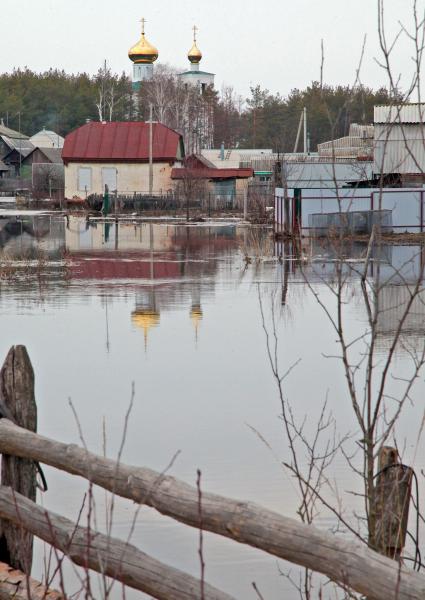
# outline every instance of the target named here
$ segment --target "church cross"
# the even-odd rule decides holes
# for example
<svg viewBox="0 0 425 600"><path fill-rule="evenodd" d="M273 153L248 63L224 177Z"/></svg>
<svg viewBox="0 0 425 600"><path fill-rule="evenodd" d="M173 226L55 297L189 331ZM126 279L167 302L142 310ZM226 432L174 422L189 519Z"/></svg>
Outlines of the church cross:
<svg viewBox="0 0 425 600"><path fill-rule="evenodd" d="M142 33L144 36L145 32L145 27L146 19L143 17L140 22L141 22L142 26Z"/></svg>
<svg viewBox="0 0 425 600"><path fill-rule="evenodd" d="M197 40L196 41L196 36L198 29L196 25L194 25L193 28L193 37L195 44Z"/></svg>

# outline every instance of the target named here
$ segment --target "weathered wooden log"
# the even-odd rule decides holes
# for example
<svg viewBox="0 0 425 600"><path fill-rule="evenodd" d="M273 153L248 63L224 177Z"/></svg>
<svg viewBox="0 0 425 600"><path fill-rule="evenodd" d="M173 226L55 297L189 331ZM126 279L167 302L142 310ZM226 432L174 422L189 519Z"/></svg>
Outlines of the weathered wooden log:
<svg viewBox="0 0 425 600"><path fill-rule="evenodd" d="M250 502L237 501L214 494L202 492L202 525L203 529L260 549L270 554L318 572L360 593L378 600L423 600L425 596L425 576L393 561L369 549L365 544L328 533L286 517ZM31 458L75 475L79 475L118 495L152 507L161 513L197 529L199 523L198 489L170 476L165 476L151 469L124 465L89 452L73 444L64 444L27 431L6 420L0 420L0 452Z"/></svg>
<svg viewBox="0 0 425 600"><path fill-rule="evenodd" d="M160 562L131 545L120 540L77 525L68 519L46 510L8 488L0 487L0 516L22 526L33 534L61 551L75 564L91 569L133 588L142 591L159 600L200 600L201 581L190 575ZM230 596L209 585L204 583L204 600L235 600Z"/></svg>
<svg viewBox="0 0 425 600"><path fill-rule="evenodd" d="M0 373L0 416L12 418L16 424L31 431L37 431L37 411L34 392L34 372L25 346L19 345L10 348ZM0 560L28 574L31 573L33 550L33 536L26 531L7 522L0 522ZM1 484L10 487L31 500L36 500L36 468L34 461L3 454L1 461Z"/></svg>
<svg viewBox="0 0 425 600"><path fill-rule="evenodd" d="M14 569L8 565L0 562L0 600L64 600L63 594L49 588L40 582L28 576L21 571Z"/></svg>
<svg viewBox="0 0 425 600"><path fill-rule="evenodd" d="M378 459L378 474L376 479L375 494L376 527L375 532L376 550L395 560L400 560L406 537L411 493L411 487L413 472L411 468L401 464L396 447L384 446L379 450Z"/></svg>

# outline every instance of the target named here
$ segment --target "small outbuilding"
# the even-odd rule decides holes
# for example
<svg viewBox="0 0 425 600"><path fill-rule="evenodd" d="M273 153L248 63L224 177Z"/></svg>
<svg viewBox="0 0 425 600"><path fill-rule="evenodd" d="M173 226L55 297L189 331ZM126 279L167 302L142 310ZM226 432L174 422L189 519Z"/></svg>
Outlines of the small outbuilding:
<svg viewBox="0 0 425 600"><path fill-rule="evenodd" d="M37 147L24 158L22 162L22 172L27 174L32 181L33 193L37 195L47 196L62 199L64 191L64 169L61 148L53 147L47 147L39 148Z"/></svg>
<svg viewBox="0 0 425 600"><path fill-rule="evenodd" d="M149 194L150 124L143 122L89 122L66 136L62 154L65 171L65 195L66 199L79 198L83 199L92 194L102 194L107 184L110 191L120 195ZM180 166L184 156L183 138L180 134L160 123L152 123L152 133L153 193L167 193L172 187L171 174L173 167Z"/></svg>
<svg viewBox="0 0 425 600"><path fill-rule="evenodd" d="M392 185L400 185L404 187L423 187L425 180L425 157L424 134L425 103L406 103L401 105L383 105L374 107L374 171L381 176L384 183L389 180Z"/></svg>
<svg viewBox="0 0 425 600"><path fill-rule="evenodd" d="M254 172L251 167L245 168L236 167L226 168L220 168L206 158L201 154L194 154L185 159L184 166L177 168L173 168L171 176L184 195L206 195L214 200L219 199L227 202L233 202L244 194L247 189L248 182L253 176Z"/></svg>
<svg viewBox="0 0 425 600"><path fill-rule="evenodd" d="M33 144L29 140L28 136L20 132L14 130L5 125L2 118L0 121L0 159L6 162L5 157L14 151L26 156L28 152L34 148Z"/></svg>

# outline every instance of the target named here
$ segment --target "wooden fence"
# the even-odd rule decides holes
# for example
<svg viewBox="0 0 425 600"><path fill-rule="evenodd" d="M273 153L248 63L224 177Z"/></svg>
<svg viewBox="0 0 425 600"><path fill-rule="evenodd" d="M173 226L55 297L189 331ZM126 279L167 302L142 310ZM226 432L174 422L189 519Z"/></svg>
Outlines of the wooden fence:
<svg viewBox="0 0 425 600"><path fill-rule="evenodd" d="M203 491L201 505L199 490L175 478L144 467L126 465L92 453L74 444L67 444L44 437L3 417L0 421L0 454L14 459L46 464L76 476L82 477L114 494L154 508L160 513L194 528L206 530L256 548L274 556L318 572L347 588L377 600L417 600L425 598L425 576L370 549L360 541L332 534L301 523L252 502L243 502ZM159 599L170 600L231 600L231 596L171 566L162 563L130 544L81 526L40 506L14 489L15 481L10 486L0 485L0 519L14 527L18 537L24 531L43 540L62 552L74 563L94 570ZM9 389L14 397L27 393L31 399L33 390L32 370L24 347L11 348L6 362L13 367L13 384ZM10 554L11 564L18 559L29 565L29 557L23 559L22 553L14 554L13 545ZM0 386L0 409L4 410L4 386ZM34 468L29 477L36 477Z"/></svg>

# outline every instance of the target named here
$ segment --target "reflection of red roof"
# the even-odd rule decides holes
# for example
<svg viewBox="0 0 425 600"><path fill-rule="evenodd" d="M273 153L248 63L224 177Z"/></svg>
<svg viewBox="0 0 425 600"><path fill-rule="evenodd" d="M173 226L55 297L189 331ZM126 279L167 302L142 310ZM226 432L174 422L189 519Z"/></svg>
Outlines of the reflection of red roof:
<svg viewBox="0 0 425 600"><path fill-rule="evenodd" d="M70 274L72 278L77 279L162 279L179 277L182 274L179 262L156 261L152 263L148 260L147 256L121 253L112 255L99 254L97 255L92 252L82 253L72 253L70 264Z"/></svg>
<svg viewBox="0 0 425 600"><path fill-rule="evenodd" d="M117 162L140 161L149 161L149 124L142 122L90 122L73 131L66 136L62 153L64 163L75 161L113 161ZM160 123L154 123L153 128L153 159L157 161L175 161L178 154L181 138L180 134Z"/></svg>
<svg viewBox="0 0 425 600"><path fill-rule="evenodd" d="M218 179L241 178L248 178L253 176L253 168L177 168L172 168L171 179L184 179L188 178L201 179Z"/></svg>

